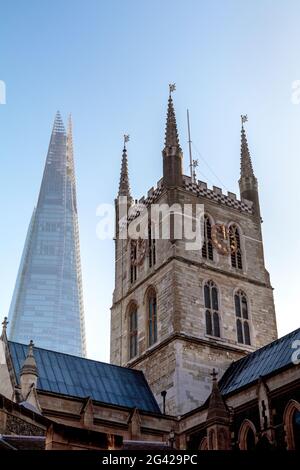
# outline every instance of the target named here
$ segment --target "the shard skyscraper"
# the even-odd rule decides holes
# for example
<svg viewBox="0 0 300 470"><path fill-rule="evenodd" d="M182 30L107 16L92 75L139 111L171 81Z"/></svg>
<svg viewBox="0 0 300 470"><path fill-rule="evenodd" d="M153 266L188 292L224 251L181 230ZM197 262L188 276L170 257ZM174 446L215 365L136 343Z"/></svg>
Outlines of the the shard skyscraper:
<svg viewBox="0 0 300 470"><path fill-rule="evenodd" d="M61 116L58 111L55 118L37 205L33 212L26 239L13 296L9 314L9 338L14 341L28 344L31 339L40 347L85 357L85 336L79 237L73 151L71 118L66 133Z"/></svg>

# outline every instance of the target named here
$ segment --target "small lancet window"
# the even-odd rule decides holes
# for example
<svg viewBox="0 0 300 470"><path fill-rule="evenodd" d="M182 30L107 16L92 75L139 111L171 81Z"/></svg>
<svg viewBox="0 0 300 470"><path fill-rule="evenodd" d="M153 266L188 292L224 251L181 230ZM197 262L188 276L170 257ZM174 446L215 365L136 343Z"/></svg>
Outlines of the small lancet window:
<svg viewBox="0 0 300 470"><path fill-rule="evenodd" d="M148 226L148 254L149 268L150 268L156 264L156 240L154 236L154 231L153 226L150 219Z"/></svg>
<svg viewBox="0 0 300 470"><path fill-rule="evenodd" d="M134 304L132 304L129 311L129 359L133 358L137 355L138 351L138 315L137 306Z"/></svg>
<svg viewBox="0 0 300 470"><path fill-rule="evenodd" d="M231 250L231 263L232 267L240 269L242 269L242 256L240 238L240 234L238 229L236 225L231 225L229 228L229 235Z"/></svg>
<svg viewBox="0 0 300 470"><path fill-rule="evenodd" d="M239 291L234 295L235 305L236 320L237 338L238 342L244 344L251 345L249 320L248 305L246 294L242 291Z"/></svg>
<svg viewBox="0 0 300 470"><path fill-rule="evenodd" d="M131 240L130 247L130 282L132 283L136 281L137 279L137 244L135 240Z"/></svg>
<svg viewBox="0 0 300 470"><path fill-rule="evenodd" d="M205 309L206 329L206 333L213 336L220 337L220 325L219 308L218 289L216 285L213 281L208 281L204 287L204 299Z"/></svg>
<svg viewBox="0 0 300 470"><path fill-rule="evenodd" d="M148 342L149 346L153 345L157 340L157 300L156 293L154 289L151 289L148 293L148 298L147 296L148 304Z"/></svg>
<svg viewBox="0 0 300 470"><path fill-rule="evenodd" d="M202 257L206 259L213 260L213 247L211 233L211 223L210 219L208 215L204 215L203 237L202 253Z"/></svg>

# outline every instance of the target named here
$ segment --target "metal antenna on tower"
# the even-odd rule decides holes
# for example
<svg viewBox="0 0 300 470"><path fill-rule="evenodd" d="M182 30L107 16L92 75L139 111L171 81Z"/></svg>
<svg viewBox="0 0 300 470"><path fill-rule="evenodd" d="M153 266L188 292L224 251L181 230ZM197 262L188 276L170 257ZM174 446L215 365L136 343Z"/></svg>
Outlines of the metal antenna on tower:
<svg viewBox="0 0 300 470"><path fill-rule="evenodd" d="M198 166L198 159L194 159L192 162L193 172L192 179L193 183L196 183L197 178L196 177L196 169Z"/></svg>
<svg viewBox="0 0 300 470"><path fill-rule="evenodd" d="M196 183L196 174L195 169L198 165L198 160L193 160L192 155L192 150L191 146L192 142L191 139L190 126L189 111L187 108L187 116L188 132L188 136L189 152L190 166L189 164L190 170L191 181L194 183Z"/></svg>

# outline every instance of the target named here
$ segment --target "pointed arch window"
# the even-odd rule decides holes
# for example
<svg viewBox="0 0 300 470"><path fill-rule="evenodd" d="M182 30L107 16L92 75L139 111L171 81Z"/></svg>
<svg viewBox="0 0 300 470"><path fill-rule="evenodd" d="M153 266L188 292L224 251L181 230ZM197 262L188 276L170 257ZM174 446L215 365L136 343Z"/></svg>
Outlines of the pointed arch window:
<svg viewBox="0 0 300 470"><path fill-rule="evenodd" d="M211 222L209 216L205 214L204 216L203 237L202 253L202 257L206 259L213 260L213 247L211 233Z"/></svg>
<svg viewBox="0 0 300 470"><path fill-rule="evenodd" d="M292 398L286 406L284 411L283 418L284 427L286 431L286 440L287 450L300 450L300 403Z"/></svg>
<svg viewBox="0 0 300 470"><path fill-rule="evenodd" d="M149 220L148 225L148 252L149 268L150 268L156 264L156 241L154 235L155 235L154 230L154 228L151 222L151 220Z"/></svg>
<svg viewBox="0 0 300 470"><path fill-rule="evenodd" d="M206 450L207 452L208 448L208 442L207 437L204 437L201 441L199 446L199 450L203 451Z"/></svg>
<svg viewBox="0 0 300 470"><path fill-rule="evenodd" d="M249 320L248 303L246 295L243 291L238 291L235 295L235 305L236 321L237 337L237 341L242 344L251 345L250 333Z"/></svg>
<svg viewBox="0 0 300 470"><path fill-rule="evenodd" d="M157 342L157 299L156 292L153 288L151 289L150 289L147 296L148 318L148 345L150 346Z"/></svg>
<svg viewBox="0 0 300 470"><path fill-rule="evenodd" d="M220 337L220 325L219 310L219 306L218 289L216 285L213 281L208 281L204 287L204 299L205 309L206 329L206 333L213 336Z"/></svg>
<svg viewBox="0 0 300 470"><path fill-rule="evenodd" d="M240 430L239 431L239 446L240 450L254 450L256 446L257 437L256 435L256 431L255 427L252 422L247 419L242 423Z"/></svg>
<svg viewBox="0 0 300 470"><path fill-rule="evenodd" d="M232 267L240 269L242 269L242 255L241 248L240 235L238 227L235 225L231 225L229 228L229 235L231 250L231 263Z"/></svg>
<svg viewBox="0 0 300 470"><path fill-rule="evenodd" d="M132 283L136 281L137 279L137 244L135 240L131 240L130 247L130 282Z"/></svg>
<svg viewBox="0 0 300 470"><path fill-rule="evenodd" d="M296 450L300 450L300 412L299 410L295 410L293 417L293 429L294 445L294 449Z"/></svg>
<svg viewBox="0 0 300 470"><path fill-rule="evenodd" d="M246 449L249 450L254 450L255 448L255 435L252 429L250 427L246 435Z"/></svg>
<svg viewBox="0 0 300 470"><path fill-rule="evenodd" d="M129 310L129 359L133 358L137 355L138 351L138 313L136 304L132 304Z"/></svg>

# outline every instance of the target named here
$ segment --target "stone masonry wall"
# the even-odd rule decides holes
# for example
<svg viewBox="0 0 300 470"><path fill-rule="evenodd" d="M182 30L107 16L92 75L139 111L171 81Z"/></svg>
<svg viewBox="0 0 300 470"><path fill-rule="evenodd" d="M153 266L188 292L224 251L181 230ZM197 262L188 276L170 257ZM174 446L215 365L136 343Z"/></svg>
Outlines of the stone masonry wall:
<svg viewBox="0 0 300 470"><path fill-rule="evenodd" d="M116 240L116 280L111 317L111 362L142 369L159 403L162 404L161 391L167 390L167 412L175 415L183 413L203 403L209 394L210 372L213 366L223 372L231 361L268 343L277 338L277 333L273 293L268 274L265 268L261 228L259 220L249 212L197 195L184 189L174 189L160 193L157 203L204 204L204 210L211 218L212 224L218 223L228 225L234 222L239 228L241 242L243 269L232 268L230 256L219 254L214 248L214 261L208 261L202 257L201 251L186 251L185 240L156 240L156 265L150 268L147 255L142 265L138 267L137 280L131 284L130 279L130 242ZM203 284L208 280L214 281L218 285L221 338L210 337L206 335ZM241 345L237 341L234 294L240 288L247 294L251 340L251 346ZM158 342L149 349L147 342L147 291L151 285L157 290L157 301ZM128 308L131 302L135 302L138 309L138 357L129 361L129 333ZM185 335L186 339L182 338L165 344L160 344L175 334Z"/></svg>

